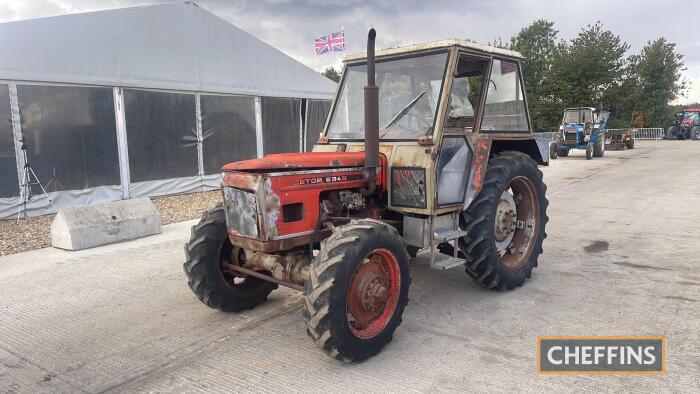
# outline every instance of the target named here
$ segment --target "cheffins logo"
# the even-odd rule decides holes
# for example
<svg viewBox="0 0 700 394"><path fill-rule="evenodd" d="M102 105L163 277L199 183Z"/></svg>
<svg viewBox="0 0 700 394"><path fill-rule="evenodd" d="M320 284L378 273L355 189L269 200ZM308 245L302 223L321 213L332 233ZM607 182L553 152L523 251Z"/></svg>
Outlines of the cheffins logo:
<svg viewBox="0 0 700 394"><path fill-rule="evenodd" d="M659 336L544 336L538 338L538 374L661 374L665 372L666 357L665 342L665 337Z"/></svg>

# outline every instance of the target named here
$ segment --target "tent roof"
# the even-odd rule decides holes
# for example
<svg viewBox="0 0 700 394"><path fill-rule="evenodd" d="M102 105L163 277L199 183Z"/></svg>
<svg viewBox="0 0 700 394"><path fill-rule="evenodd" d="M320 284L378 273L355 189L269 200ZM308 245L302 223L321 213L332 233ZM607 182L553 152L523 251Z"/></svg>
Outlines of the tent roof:
<svg viewBox="0 0 700 394"><path fill-rule="evenodd" d="M285 97L332 98L336 89L336 84L292 58L192 2L185 3L128 8L68 15L13 22L0 23L0 47L4 51L0 61L0 79L8 80L70 83L256 95Z"/></svg>

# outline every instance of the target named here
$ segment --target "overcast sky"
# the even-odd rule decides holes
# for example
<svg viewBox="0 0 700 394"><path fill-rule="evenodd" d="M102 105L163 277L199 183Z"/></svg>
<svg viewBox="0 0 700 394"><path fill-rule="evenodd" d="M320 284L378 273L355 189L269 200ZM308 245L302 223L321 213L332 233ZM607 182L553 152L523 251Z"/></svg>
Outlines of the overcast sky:
<svg viewBox="0 0 700 394"><path fill-rule="evenodd" d="M683 74L690 86L685 95L677 102L700 102L700 37L697 28L700 17L700 0L569 0L433 0L372 1L349 0L198 0L198 4L318 71L328 65L339 65L343 54L315 55L313 44L315 38L344 26L348 53L364 50L366 33L369 26L377 29L378 48L449 38L468 38L485 44L499 37L505 41L524 26L536 19L543 18L554 21L562 39L570 39L576 35L582 26L599 20L631 45L631 52L638 52L647 41L662 37L677 44L677 50L683 54L687 69ZM181 1L115 0L0 0L0 22L123 7Z"/></svg>

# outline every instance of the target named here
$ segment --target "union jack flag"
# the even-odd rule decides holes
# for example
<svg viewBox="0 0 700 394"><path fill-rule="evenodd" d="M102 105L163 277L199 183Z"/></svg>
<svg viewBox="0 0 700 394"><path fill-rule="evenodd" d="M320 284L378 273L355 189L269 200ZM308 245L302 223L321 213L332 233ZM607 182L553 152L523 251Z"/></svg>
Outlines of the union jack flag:
<svg viewBox="0 0 700 394"><path fill-rule="evenodd" d="M315 39L315 46L316 54L319 55L330 52L342 52L345 50L344 37L344 31L340 31L331 33L328 35Z"/></svg>

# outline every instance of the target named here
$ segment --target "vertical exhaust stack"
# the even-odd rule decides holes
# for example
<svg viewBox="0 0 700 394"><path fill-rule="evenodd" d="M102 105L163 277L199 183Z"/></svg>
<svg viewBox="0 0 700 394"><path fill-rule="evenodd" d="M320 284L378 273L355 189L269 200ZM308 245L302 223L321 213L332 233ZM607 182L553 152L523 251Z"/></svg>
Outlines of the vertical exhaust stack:
<svg viewBox="0 0 700 394"><path fill-rule="evenodd" d="M378 88L375 83L375 42L376 32L373 28L369 30L367 44L367 86L364 87L364 111L365 133L365 161L364 165L366 174L367 185L363 192L364 195L369 195L373 193L376 187L376 170L379 165L379 115Z"/></svg>

